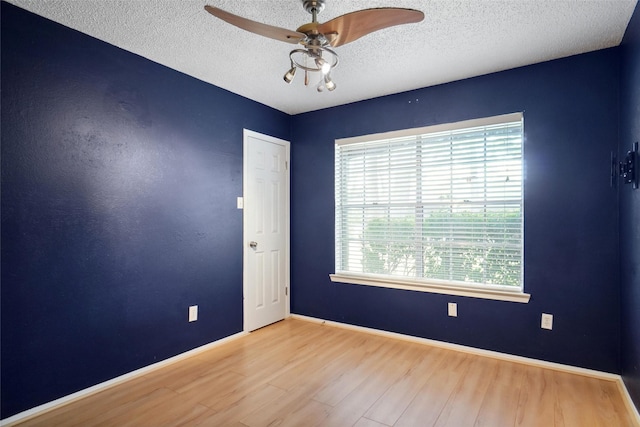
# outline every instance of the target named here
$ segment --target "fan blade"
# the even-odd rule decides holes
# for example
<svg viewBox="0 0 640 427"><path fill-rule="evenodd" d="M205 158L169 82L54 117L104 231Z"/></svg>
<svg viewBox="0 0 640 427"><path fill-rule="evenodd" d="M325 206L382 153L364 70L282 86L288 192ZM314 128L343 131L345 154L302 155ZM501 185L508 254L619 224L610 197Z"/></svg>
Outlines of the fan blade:
<svg viewBox="0 0 640 427"><path fill-rule="evenodd" d="M233 25L250 32L277 40L289 43L296 44L306 37L305 34L290 30L253 21L230 13L215 7L207 5L204 9L211 14Z"/></svg>
<svg viewBox="0 0 640 427"><path fill-rule="evenodd" d="M334 47L340 46L354 41L372 32L396 25L419 22L424 19L424 13L420 11L412 9L396 8L373 8L371 9L366 9L342 15L318 26L318 31L323 34L333 36L332 38L328 37L330 44Z"/></svg>

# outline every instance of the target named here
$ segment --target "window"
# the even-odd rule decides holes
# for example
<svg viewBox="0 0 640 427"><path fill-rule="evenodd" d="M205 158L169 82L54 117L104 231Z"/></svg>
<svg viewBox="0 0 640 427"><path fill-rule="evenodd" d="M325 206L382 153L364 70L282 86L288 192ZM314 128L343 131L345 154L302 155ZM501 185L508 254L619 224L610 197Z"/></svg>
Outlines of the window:
<svg viewBox="0 0 640 427"><path fill-rule="evenodd" d="M523 117L521 113L512 114L444 125L338 140L335 149L336 274L331 276L333 281L388 286L518 301L529 298L523 291L523 206L522 187Z"/></svg>

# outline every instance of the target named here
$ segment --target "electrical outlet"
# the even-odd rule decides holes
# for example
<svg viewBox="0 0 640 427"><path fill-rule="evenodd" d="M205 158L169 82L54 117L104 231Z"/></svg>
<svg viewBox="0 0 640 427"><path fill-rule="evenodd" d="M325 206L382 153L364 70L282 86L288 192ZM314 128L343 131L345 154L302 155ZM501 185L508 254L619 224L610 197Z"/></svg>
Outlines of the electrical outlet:
<svg viewBox="0 0 640 427"><path fill-rule="evenodd" d="M197 320L198 316L198 306L196 305L189 307L189 322L193 322Z"/></svg>
<svg viewBox="0 0 640 427"><path fill-rule="evenodd" d="M451 317L457 317L457 303L450 303L452 302L448 303L448 315Z"/></svg>
<svg viewBox="0 0 640 427"><path fill-rule="evenodd" d="M552 314L542 313L541 322L541 328L544 329L552 330L553 324L553 316Z"/></svg>

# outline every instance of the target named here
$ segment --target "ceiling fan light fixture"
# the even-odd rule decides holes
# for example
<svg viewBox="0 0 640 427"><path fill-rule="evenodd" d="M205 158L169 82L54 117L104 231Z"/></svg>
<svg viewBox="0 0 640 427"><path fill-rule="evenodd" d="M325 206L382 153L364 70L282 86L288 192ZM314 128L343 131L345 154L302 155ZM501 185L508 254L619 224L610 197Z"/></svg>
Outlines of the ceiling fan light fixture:
<svg viewBox="0 0 640 427"><path fill-rule="evenodd" d="M330 72L332 67L330 63L329 63L321 57L317 57L315 61L319 69L322 73L322 74L326 75Z"/></svg>
<svg viewBox="0 0 640 427"><path fill-rule="evenodd" d="M289 84L290 84L294 77L296 72L297 68L293 63L292 66L283 77L285 82Z"/></svg>
<svg viewBox="0 0 640 427"><path fill-rule="evenodd" d="M336 89L336 85L331 79L328 73L324 77L324 83L326 87L329 91L332 91Z"/></svg>

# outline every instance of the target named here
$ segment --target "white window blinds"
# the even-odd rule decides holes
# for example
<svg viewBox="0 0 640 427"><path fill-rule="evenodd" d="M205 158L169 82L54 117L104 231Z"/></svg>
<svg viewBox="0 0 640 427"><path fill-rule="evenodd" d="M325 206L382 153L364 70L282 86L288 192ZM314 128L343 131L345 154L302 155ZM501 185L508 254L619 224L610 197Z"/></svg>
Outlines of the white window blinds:
<svg viewBox="0 0 640 427"><path fill-rule="evenodd" d="M523 228L522 167L523 116L519 113L466 122L336 141L335 161L336 273L381 276L394 276L430 283L444 283L450 285L475 285L522 290Z"/></svg>

